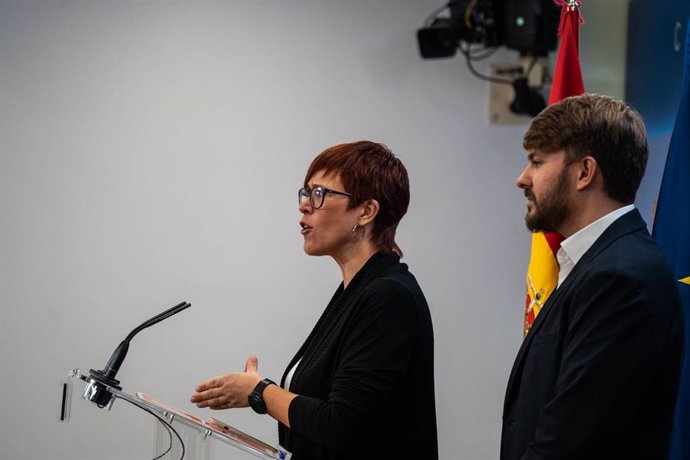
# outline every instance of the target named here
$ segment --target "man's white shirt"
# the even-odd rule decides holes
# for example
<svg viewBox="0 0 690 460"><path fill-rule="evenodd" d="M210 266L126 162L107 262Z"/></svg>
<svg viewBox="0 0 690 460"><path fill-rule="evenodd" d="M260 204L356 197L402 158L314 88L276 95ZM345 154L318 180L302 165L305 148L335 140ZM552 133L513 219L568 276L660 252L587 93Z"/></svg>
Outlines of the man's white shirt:
<svg viewBox="0 0 690 460"><path fill-rule="evenodd" d="M635 209L635 205L631 204L617 209L607 214L583 228L563 241L560 248L557 253L557 260L559 265L558 288L561 285L584 254L613 222L625 214Z"/></svg>

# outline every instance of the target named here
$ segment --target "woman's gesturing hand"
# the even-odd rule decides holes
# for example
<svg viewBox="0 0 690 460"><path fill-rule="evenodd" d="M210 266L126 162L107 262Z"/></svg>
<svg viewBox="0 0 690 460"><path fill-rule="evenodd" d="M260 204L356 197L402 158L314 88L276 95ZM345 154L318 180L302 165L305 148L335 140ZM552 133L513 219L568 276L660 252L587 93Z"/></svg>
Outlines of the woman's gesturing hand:
<svg viewBox="0 0 690 460"><path fill-rule="evenodd" d="M258 360L256 356L250 356L247 361L244 372L236 372L216 377L203 382L196 387L195 392L191 397L190 401L200 408L221 409L248 407L248 397L251 392L262 379L257 370L258 366Z"/></svg>

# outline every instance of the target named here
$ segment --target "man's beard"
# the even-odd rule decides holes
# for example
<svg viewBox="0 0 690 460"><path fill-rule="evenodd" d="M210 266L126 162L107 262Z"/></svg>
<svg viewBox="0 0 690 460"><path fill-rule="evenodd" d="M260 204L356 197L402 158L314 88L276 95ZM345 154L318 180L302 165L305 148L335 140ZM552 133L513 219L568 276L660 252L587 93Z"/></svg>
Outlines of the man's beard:
<svg viewBox="0 0 690 460"><path fill-rule="evenodd" d="M533 232L556 232L570 215L570 203L568 197L568 182L567 167L559 176L555 185L551 190L547 190L538 202L531 189L525 189L525 196L532 199L532 212L528 211L525 217L525 222L528 229Z"/></svg>

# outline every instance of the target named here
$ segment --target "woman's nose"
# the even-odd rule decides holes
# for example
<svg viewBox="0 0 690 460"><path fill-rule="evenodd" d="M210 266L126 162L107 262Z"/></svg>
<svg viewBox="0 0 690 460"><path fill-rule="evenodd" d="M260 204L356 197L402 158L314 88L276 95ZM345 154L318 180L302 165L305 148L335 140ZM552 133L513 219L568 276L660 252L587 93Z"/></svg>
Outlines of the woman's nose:
<svg viewBox="0 0 690 460"><path fill-rule="evenodd" d="M306 214L312 211L313 209L311 206L309 199L304 199L300 201L298 205L298 209L301 213Z"/></svg>

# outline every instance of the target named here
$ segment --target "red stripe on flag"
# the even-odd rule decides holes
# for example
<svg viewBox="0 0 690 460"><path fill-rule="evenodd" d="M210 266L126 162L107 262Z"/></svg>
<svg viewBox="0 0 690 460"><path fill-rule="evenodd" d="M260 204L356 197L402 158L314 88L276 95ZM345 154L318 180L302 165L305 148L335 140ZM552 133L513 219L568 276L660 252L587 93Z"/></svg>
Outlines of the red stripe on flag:
<svg viewBox="0 0 690 460"><path fill-rule="evenodd" d="M551 233L544 233L544 236L555 258L557 253L560 248L561 242L565 239L562 235L558 233L553 232Z"/></svg>
<svg viewBox="0 0 690 460"><path fill-rule="evenodd" d="M560 33L561 38L559 46L558 55L549 101L549 105L553 104L567 97L584 93L584 85L580 68L578 47L579 39L579 26L581 19L580 13L578 9L573 10L568 6L563 6L565 12L562 18L562 29Z"/></svg>

